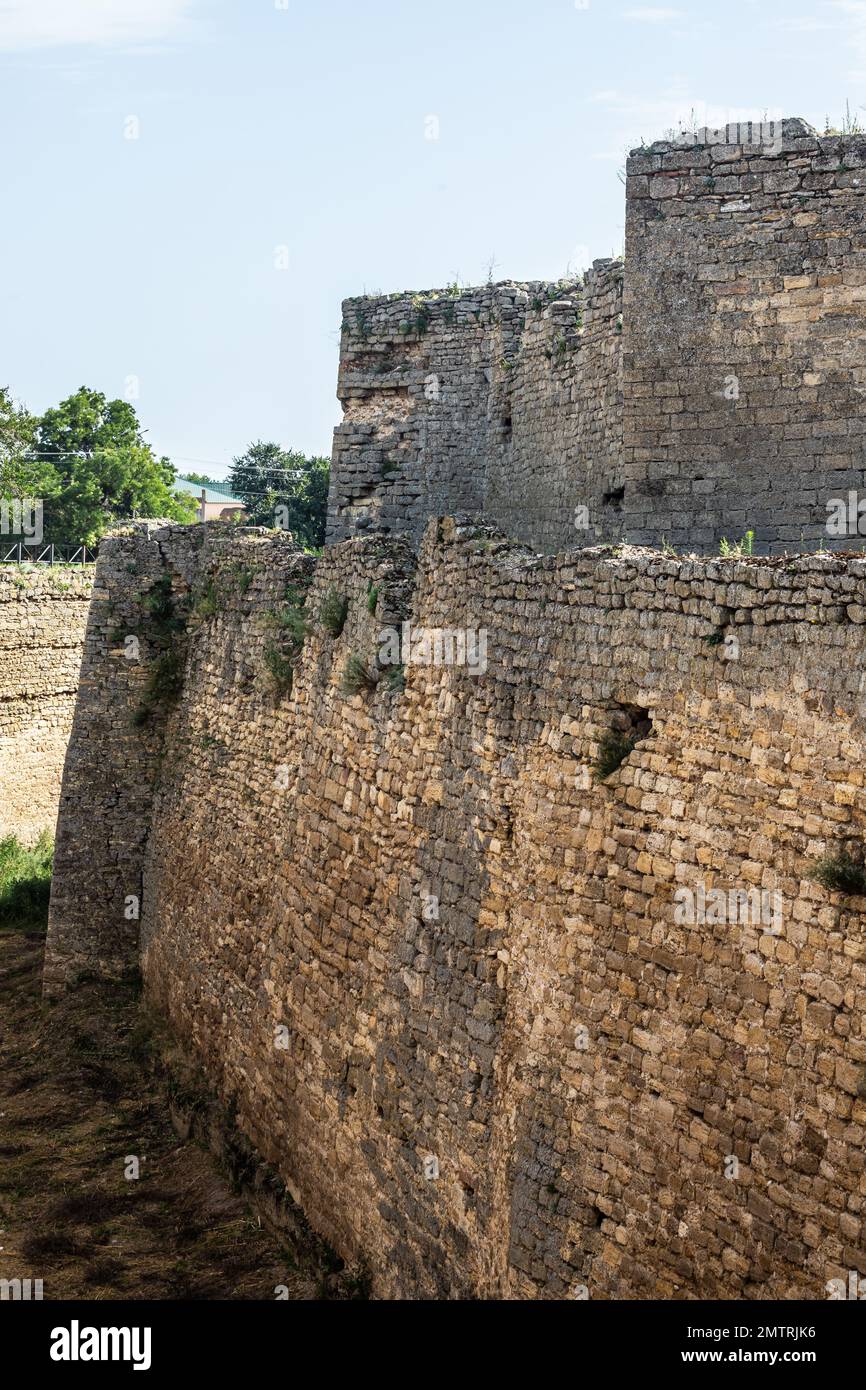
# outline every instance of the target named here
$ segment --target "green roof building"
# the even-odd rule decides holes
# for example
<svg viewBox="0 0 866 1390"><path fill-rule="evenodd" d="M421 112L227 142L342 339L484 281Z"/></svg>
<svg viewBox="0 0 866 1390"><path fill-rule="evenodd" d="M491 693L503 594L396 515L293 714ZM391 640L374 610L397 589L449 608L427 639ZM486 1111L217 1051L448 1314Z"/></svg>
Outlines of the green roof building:
<svg viewBox="0 0 866 1390"><path fill-rule="evenodd" d="M218 484L202 484L179 476L174 483L175 491L194 497L199 503L199 521L223 520L236 518L246 509L243 501L233 496L228 488Z"/></svg>

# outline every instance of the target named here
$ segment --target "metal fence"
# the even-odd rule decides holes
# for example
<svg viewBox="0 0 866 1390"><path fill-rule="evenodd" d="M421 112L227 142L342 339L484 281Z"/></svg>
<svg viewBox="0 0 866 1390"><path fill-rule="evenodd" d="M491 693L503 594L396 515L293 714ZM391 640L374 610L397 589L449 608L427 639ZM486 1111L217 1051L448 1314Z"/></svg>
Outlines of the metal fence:
<svg viewBox="0 0 866 1390"><path fill-rule="evenodd" d="M93 564L97 556L96 548L79 545L67 545L48 543L42 543L35 545L19 541L14 543L0 544L0 563L19 564L27 563L48 565L67 564Z"/></svg>

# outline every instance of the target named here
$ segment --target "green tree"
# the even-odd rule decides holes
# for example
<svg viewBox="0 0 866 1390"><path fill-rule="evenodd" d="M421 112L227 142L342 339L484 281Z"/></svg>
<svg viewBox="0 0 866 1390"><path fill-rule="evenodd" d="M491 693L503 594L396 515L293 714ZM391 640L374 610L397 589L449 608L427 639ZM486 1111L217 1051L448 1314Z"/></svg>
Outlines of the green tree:
<svg viewBox="0 0 866 1390"><path fill-rule="evenodd" d="M37 443L41 453L55 456L61 460L80 454L90 454L102 449L119 449L143 443L140 426L133 405L119 399L109 402L104 394L82 387L57 407L46 411L38 423Z"/></svg>
<svg viewBox="0 0 866 1390"><path fill-rule="evenodd" d="M206 475L194 472L187 472L182 475L187 481L201 485L206 487L214 485L219 481Z"/></svg>
<svg viewBox="0 0 866 1390"><path fill-rule="evenodd" d="M0 388L0 495L3 499L44 498L53 494L59 485L58 475L50 463L36 458L34 452L38 419L14 401L8 388Z"/></svg>
<svg viewBox="0 0 866 1390"><path fill-rule="evenodd" d="M308 549L318 549L324 545L330 470L330 461L321 457L308 458L297 451L283 449L275 443L258 441L250 446L246 453L234 459L229 482L233 494L245 502L249 524L277 527L291 531L298 543Z"/></svg>
<svg viewBox="0 0 866 1390"><path fill-rule="evenodd" d="M83 387L55 408L48 410L38 423L35 434L35 453L54 468L60 485L46 506L46 540L93 544L111 525L136 517L160 517L188 523L196 518L195 500L174 491L176 472L168 458L158 458L144 439L134 408L123 400L108 401L103 394Z"/></svg>

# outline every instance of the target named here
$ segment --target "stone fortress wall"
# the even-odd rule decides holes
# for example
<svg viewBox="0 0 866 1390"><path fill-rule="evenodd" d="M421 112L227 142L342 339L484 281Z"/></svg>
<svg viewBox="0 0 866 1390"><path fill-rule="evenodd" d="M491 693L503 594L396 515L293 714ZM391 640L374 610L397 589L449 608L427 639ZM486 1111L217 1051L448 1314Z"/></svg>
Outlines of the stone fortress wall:
<svg viewBox="0 0 866 1390"><path fill-rule="evenodd" d="M624 529L631 541L657 543L663 534L678 548L716 551L721 533L736 539L752 528L763 551L851 547L851 539L827 536L827 502L864 486L866 426L866 136L819 138L802 122L786 122L781 149L717 145L680 150L657 144L629 159L626 239L629 270L624 297Z"/></svg>
<svg viewBox="0 0 866 1390"><path fill-rule="evenodd" d="M624 539L707 552L753 528L758 551L860 547L826 531L827 498L862 486L863 137L825 138L787 121L777 143L651 145L629 161L626 263L598 263L586 281L347 301L339 374L346 415L335 439L328 547L317 560L274 533L140 525L102 544L63 789L46 961L46 993L55 996L83 971L118 977L142 964L147 990L315 1225L347 1259L367 1261L380 1296L547 1298L825 1298L828 1280L866 1272L866 948L862 897L830 890L814 877L821 859L862 866L866 836L866 556L823 554L723 559L636 549Z"/></svg>
<svg viewBox="0 0 866 1390"><path fill-rule="evenodd" d="M591 501L595 518L603 516L605 494L615 492L622 470L621 264L599 264L586 282L501 284L474 290L345 302L338 391L346 413L334 436L328 538L330 543L373 529L406 533L419 540L431 514L483 514L511 534L553 551L575 545L575 509Z"/></svg>
<svg viewBox="0 0 866 1390"><path fill-rule="evenodd" d="M819 136L801 120L737 129L737 144L721 132L700 142L659 142L634 153L627 164L625 263L598 262L584 281L501 285L345 302L338 392L346 414L335 435L328 539L336 541L372 528L420 534L429 515L479 513L543 552L621 540L707 554L753 530L756 553L852 548L852 535L828 531L828 504L864 487L866 246L866 136Z"/></svg>
<svg viewBox="0 0 866 1390"><path fill-rule="evenodd" d="M47 959L50 994L87 969L119 975L142 960L147 991L195 1053L242 1128L345 1258L367 1260L380 1296L826 1298L826 1280L866 1271L866 1071L864 902L825 890L811 877L819 857L864 843L866 560L821 555L786 561L682 560L632 549L543 558L483 525L431 521L417 555L405 538L374 535L331 546L317 562L274 534L224 534L207 527L142 530L103 543L64 787ZM485 662L381 668L382 636L407 621L419 628L486 630ZM676 893L683 888L778 894L778 916L678 917ZM309 625L289 692L269 654L302 594ZM631 726L640 734L633 752L606 780L591 773L606 733ZM173 651L181 683L136 724L155 665ZM342 632L322 620L335 595L349 602ZM347 694L342 679L355 657L371 679ZM127 659L125 632L139 636L140 661Z"/></svg>
<svg viewBox="0 0 866 1390"><path fill-rule="evenodd" d="M32 845L43 831L53 832L59 803L62 769L73 718L92 582L92 568L28 568L0 564L0 839L15 834L22 843Z"/></svg>

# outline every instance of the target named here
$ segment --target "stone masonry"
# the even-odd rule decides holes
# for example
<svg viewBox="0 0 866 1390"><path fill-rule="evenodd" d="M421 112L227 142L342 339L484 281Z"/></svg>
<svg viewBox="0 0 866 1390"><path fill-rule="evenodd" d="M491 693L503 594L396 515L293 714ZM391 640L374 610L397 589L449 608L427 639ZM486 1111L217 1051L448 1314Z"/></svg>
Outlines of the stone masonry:
<svg viewBox="0 0 866 1390"><path fill-rule="evenodd" d="M147 991L310 1219L346 1259L366 1261L380 1297L824 1299L828 1280L866 1273L866 899L866 567L858 509L863 484L866 137L820 137L798 120L660 144L635 151L628 164L626 258L560 284L516 283L345 302L327 551L316 559L274 532L140 523L102 543L61 800L45 977L49 998L89 970L115 979L142 966ZM759 558L712 558L751 530ZM835 498L854 526L827 528Z"/></svg>
<svg viewBox="0 0 866 1390"><path fill-rule="evenodd" d="M373 529L404 532L418 540L430 515L479 514L543 552L622 541L716 554L723 537L734 543L752 530L756 554L859 548L866 533L866 331L866 135L821 137L799 119L726 132L657 143L634 152L627 163L625 263L598 262L582 281L504 285L345 301L338 392L346 414L335 434L328 536L332 542ZM841 533L827 527L835 503L855 494L854 525Z"/></svg>
<svg viewBox="0 0 866 1390"><path fill-rule="evenodd" d="M612 501L622 480L622 403L620 338L623 272L620 263L599 263L586 281L516 284L345 302L338 392L344 407L344 422L335 430L328 536L331 542L373 529L404 532L418 541L430 516L446 512L484 514L515 536L554 551L575 543L575 509L592 501L591 532L596 541L615 533L618 507Z"/></svg>
<svg viewBox="0 0 866 1390"><path fill-rule="evenodd" d="M658 543L664 535L679 549L716 550L721 533L736 539L752 528L761 550L776 552L852 545L827 533L827 502L863 489L866 373L866 136L820 138L803 122L786 122L781 151L730 145L678 148L659 143L634 154L628 164L624 365L624 529L631 540Z"/></svg>
<svg viewBox="0 0 866 1390"><path fill-rule="evenodd" d="M366 1258L380 1296L547 1298L824 1298L826 1280L866 1270L866 948L862 900L828 891L812 877L822 855L862 854L866 817L866 558L822 555L786 560L680 559L628 548L542 557L483 524L431 521L417 553L405 538L375 534L333 545L316 561L279 536L198 528L139 529L102 545L63 795L46 973L53 994L86 968L117 975L137 965L139 927L145 983L264 1157L277 1167L312 1221L348 1259ZM383 638L407 620L417 628L486 631L486 667L384 661ZM779 920L680 918L675 905L682 889L778 894ZM593 769L612 732L632 728L637 742L616 769ZM141 717L156 666L173 662L179 681ZM125 656L125 632L140 638L140 663ZM308 628L299 651L296 640L299 602ZM296 656L290 689L280 652Z"/></svg>
<svg viewBox="0 0 866 1390"><path fill-rule="evenodd" d="M4 564L0 568L0 839L15 834L22 843L32 845L44 830L53 833L59 800L62 770L73 716L92 582L92 568L29 568Z"/></svg>

